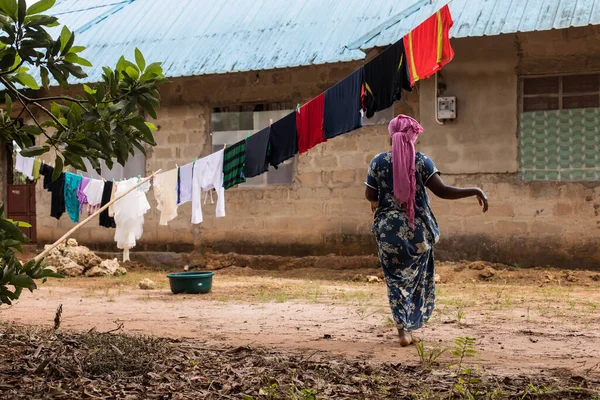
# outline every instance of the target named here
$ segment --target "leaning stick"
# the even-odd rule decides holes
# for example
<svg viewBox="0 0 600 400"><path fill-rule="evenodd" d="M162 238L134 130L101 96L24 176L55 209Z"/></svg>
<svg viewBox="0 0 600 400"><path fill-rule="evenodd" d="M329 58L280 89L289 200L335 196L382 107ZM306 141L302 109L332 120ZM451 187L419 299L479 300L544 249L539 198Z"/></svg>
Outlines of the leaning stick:
<svg viewBox="0 0 600 400"><path fill-rule="evenodd" d="M128 194L142 185L147 182L157 174L161 172L160 169L151 175L140 182L128 190L126 192L110 201L84 220L79 223L65 234L53 244L47 248L34 258L34 261L37 262L43 258L48 254L56 247L61 243L68 239L73 233L99 215L99 214L117 201L124 197Z"/></svg>

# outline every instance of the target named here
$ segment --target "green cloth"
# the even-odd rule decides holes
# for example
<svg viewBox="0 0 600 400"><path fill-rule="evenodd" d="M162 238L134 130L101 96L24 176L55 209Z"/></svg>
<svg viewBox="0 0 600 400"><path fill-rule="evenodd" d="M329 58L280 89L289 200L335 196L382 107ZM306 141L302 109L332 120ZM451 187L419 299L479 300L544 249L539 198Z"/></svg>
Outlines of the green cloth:
<svg viewBox="0 0 600 400"><path fill-rule="evenodd" d="M32 175L35 181L37 181L37 178L38 180L40 176L41 160L37 159L34 160Z"/></svg>
<svg viewBox="0 0 600 400"><path fill-rule="evenodd" d="M246 141L243 140L229 147L225 148L224 152L223 175L224 173L223 188L228 189L238 184L246 182L246 179L244 173L245 169L246 157L245 153L246 149Z"/></svg>

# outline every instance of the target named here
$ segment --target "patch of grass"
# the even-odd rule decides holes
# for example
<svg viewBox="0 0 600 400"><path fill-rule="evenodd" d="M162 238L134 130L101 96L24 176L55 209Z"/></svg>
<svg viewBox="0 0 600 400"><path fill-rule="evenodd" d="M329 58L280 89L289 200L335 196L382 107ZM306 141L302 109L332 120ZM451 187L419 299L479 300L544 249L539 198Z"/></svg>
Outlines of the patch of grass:
<svg viewBox="0 0 600 400"><path fill-rule="evenodd" d="M425 338L423 337L418 340L413 339L421 365L421 368L425 371L429 370L436 364L438 359L448 350L447 348L431 347L426 347L425 342Z"/></svg>
<svg viewBox="0 0 600 400"><path fill-rule="evenodd" d="M389 328L393 328L396 327L395 321L389 316L387 316L383 318L384 322L384 325Z"/></svg>
<svg viewBox="0 0 600 400"><path fill-rule="evenodd" d="M463 320L466 315L466 313L463 308L458 308L457 310L456 319L457 325L461 326L463 322Z"/></svg>

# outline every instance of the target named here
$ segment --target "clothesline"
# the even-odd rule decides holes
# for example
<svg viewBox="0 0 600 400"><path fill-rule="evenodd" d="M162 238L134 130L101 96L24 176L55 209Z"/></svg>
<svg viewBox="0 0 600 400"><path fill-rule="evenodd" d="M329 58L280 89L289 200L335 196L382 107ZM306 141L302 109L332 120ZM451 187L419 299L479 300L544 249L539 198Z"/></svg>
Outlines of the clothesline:
<svg viewBox="0 0 600 400"><path fill-rule="evenodd" d="M54 167L17 154L16 169L32 180L44 176L44 188L51 193L51 216L59 219L66 212L74 223L78 223L84 205L88 205L88 222L91 216L99 215L100 226L116 229L115 238L118 247L124 250L124 259L143 233L144 214L151 208L145 196L150 187L150 178L154 177L154 193L160 213L159 225L166 225L178 215L177 210L180 205L192 202L192 224L202 223L202 191L207 202L208 192L217 191L216 218L225 217L224 191L244 182L248 179L266 173L270 166L276 167L297 154L303 154L318 144L362 127L362 116L372 117L376 112L389 108L402 97L402 90L411 91L414 83L435 73L454 57L448 35L452 20L449 9L445 6L408 34L344 79L279 120L237 142L207 156L165 172L153 174L142 181L141 177L117 181L106 181L82 176L63 170L56 181L52 179Z"/></svg>

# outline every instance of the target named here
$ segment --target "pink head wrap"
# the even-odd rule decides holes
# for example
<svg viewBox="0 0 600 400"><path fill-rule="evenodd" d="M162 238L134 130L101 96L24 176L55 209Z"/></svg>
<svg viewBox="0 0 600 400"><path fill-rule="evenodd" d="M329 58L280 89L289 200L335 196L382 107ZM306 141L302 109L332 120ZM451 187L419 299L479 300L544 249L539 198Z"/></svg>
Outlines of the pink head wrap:
<svg viewBox="0 0 600 400"><path fill-rule="evenodd" d="M389 123L388 129L392 140L392 152L393 174L394 196L398 201L406 205L406 210L411 228L414 226L416 186L415 163L415 151L414 144L419 134L423 132L421 125L414 119L405 115L399 115Z"/></svg>

